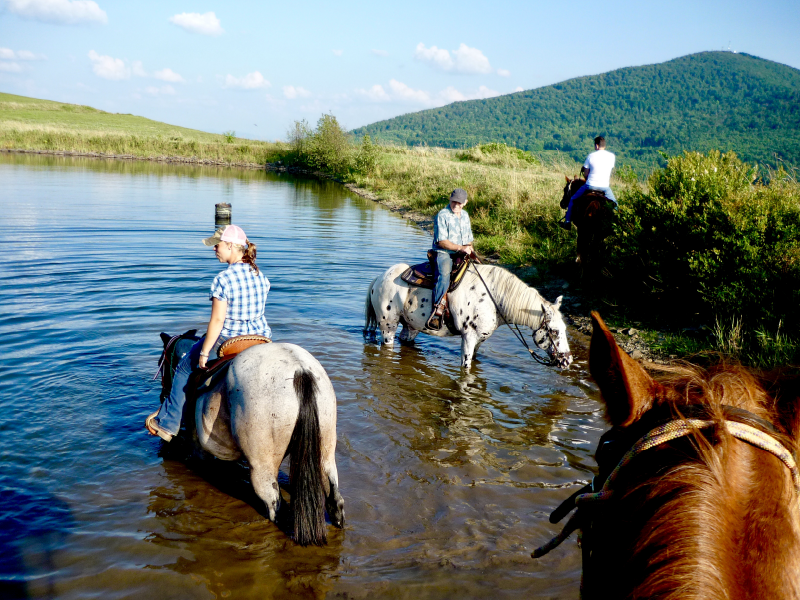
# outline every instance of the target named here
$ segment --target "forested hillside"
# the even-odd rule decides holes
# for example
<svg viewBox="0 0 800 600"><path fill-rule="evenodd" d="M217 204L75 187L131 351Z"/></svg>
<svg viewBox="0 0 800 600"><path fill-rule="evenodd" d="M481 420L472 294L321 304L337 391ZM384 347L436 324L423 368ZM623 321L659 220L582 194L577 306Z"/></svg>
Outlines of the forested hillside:
<svg viewBox="0 0 800 600"><path fill-rule="evenodd" d="M595 135L603 134L624 163L649 166L659 162L659 150L673 155L685 150L709 150L734 151L746 161L776 164L779 160L800 166L800 70L746 54L729 52L704 52L657 64L616 70L599 75L576 78L554 85L483 100L460 102L379 122L354 130L358 136L368 133L373 139L403 144L459 148L492 141L501 142L540 154L560 151L582 161Z"/></svg>

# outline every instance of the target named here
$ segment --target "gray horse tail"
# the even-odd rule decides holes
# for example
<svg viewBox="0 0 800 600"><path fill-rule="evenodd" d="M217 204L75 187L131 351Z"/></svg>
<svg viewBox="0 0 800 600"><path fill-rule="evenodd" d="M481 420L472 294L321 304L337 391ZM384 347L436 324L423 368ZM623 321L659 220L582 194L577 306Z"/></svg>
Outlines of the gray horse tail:
<svg viewBox="0 0 800 600"><path fill-rule="evenodd" d="M374 332L378 324L377 320L377 316L371 301L372 290L378 278L377 276L370 285L367 291L365 302L365 325L363 331L363 335L366 336L371 333Z"/></svg>
<svg viewBox="0 0 800 600"><path fill-rule="evenodd" d="M327 544L327 533L324 514L325 493L323 479L320 426L316 398L318 394L318 387L312 374L304 369L298 369L294 375L294 387L299 403L298 418L293 431L289 447L291 459L290 474L292 518L293 522L293 540L304 547L309 544L322 545Z"/></svg>

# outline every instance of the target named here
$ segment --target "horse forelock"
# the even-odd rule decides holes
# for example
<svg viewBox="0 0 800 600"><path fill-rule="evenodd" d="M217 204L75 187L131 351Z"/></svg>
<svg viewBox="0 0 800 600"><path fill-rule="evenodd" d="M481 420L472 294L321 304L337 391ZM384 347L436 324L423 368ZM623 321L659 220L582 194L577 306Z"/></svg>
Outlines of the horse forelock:
<svg viewBox="0 0 800 600"><path fill-rule="evenodd" d="M800 592L800 519L796 494L787 468L773 454L732 437L722 424L706 435L699 432L645 453L632 462L619 485L624 492L615 509L624 529L609 526L620 547L606 553L615 555L623 593L630 593L630 597L687 598L715 598L796 597ZM706 370L690 366L675 367L656 376L662 391L654 405L669 405L677 417L687 405L703 404L711 409L714 421L724 421L723 405L747 410L758 419L766 420L781 429L775 400L760 384L757 376L742 367L719 365ZM783 431L772 436L796 455L798 451L798 431ZM618 559L628 553L631 559L627 565Z"/></svg>

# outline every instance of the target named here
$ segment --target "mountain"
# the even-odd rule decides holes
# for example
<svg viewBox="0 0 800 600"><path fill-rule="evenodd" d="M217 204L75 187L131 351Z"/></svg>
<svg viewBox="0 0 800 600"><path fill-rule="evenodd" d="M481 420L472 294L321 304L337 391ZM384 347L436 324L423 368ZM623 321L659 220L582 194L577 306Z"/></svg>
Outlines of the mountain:
<svg viewBox="0 0 800 600"><path fill-rule="evenodd" d="M461 101L443 107L408 114L355 129L354 134L392 143L459 148L489 142L501 142L542 155L561 152L581 162L592 147L592 137L603 134L621 163L643 166L658 164L660 151L673 155L685 150L707 151L713 149L736 152L744 161L775 164L780 160L800 167L800 70L743 53L725 52L702 52L658 64L619 69L603 74L576 78L545 87L482 100Z"/></svg>

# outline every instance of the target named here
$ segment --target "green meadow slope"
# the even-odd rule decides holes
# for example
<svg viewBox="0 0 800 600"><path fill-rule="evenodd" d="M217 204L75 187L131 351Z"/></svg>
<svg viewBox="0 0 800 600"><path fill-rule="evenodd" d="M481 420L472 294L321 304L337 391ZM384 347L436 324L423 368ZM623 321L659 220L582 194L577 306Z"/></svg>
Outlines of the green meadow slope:
<svg viewBox="0 0 800 600"><path fill-rule="evenodd" d="M663 163L659 152L675 155L685 150L706 152L710 150L735 151L744 161L776 164L781 161L800 166L800 70L743 53L703 52L658 64L625 68L594 76L581 77L544 87L488 99L460 102L379 122L354 130L357 135L369 134L373 139L398 144L464 148L487 142L502 142L542 155L559 152L582 162L595 135L604 134L624 165L652 166Z"/></svg>
<svg viewBox="0 0 800 600"><path fill-rule="evenodd" d="M129 114L108 113L88 106L69 104L0 93L0 149L60 152L113 154L145 159L158 159L166 157L201 163L205 162L241 165L264 165L275 144L236 138L232 135L219 135L172 125Z"/></svg>

